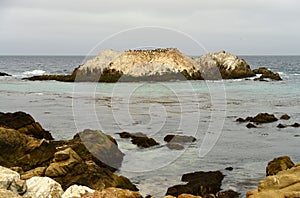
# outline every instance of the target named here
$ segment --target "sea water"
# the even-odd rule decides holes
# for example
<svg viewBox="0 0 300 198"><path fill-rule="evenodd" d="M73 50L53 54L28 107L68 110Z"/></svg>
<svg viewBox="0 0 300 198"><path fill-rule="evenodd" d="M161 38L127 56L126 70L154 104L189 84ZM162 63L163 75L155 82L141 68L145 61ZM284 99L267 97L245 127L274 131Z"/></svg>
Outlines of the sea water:
<svg viewBox="0 0 300 198"><path fill-rule="evenodd" d="M275 157L286 155L290 156L294 162L300 161L299 151L300 135L299 128L290 127L282 129L276 127L279 123L292 124L300 121L300 56L247 56L243 57L254 69L263 66L281 74L283 81L262 82L249 79L216 81L184 81L153 83L70 83L51 81L27 81L20 78L43 74L70 74L75 67L85 62L86 58L79 56L0 56L0 71L12 74L12 77L0 77L0 89L1 95L0 112L6 112L25 111L33 116L45 129L50 131L55 139L70 139L79 131L87 128L94 129L99 129L116 138L120 148L125 154L122 166L118 173L127 177L137 185L143 195L151 194L162 198L168 187L180 183L180 176L186 172L220 170L226 175L222 185L222 189L232 189L241 193L241 197L245 197L246 191L256 188L258 181L264 178L266 163ZM253 129L246 128L244 123L234 122L239 117L255 116L259 112L273 113L277 118L286 113L291 116L290 120L260 125ZM144 133L160 142L160 146L146 149L140 149L125 139L120 139L116 133L124 131ZM166 134L179 134L196 136L197 141L186 146L183 151L169 150L165 145L163 139ZM224 170L228 166L233 167L233 171Z"/></svg>

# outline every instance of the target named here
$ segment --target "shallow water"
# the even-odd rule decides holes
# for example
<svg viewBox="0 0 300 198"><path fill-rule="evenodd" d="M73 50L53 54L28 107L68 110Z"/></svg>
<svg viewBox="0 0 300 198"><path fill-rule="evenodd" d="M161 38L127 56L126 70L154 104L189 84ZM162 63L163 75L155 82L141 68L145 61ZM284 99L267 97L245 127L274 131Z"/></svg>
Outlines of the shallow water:
<svg viewBox="0 0 300 198"><path fill-rule="evenodd" d="M50 81L46 82L33 82L20 80L20 76L24 76L27 71L42 70L46 73L62 73L71 71L72 67L66 66L66 70L58 66L52 67L51 58L40 59L41 67L29 66L37 60L28 58L22 63L22 57L12 57L8 60L0 57L1 71L14 74L13 77L0 77L0 87L1 97L0 110L5 112L24 111L29 113L58 139L70 139L76 132L86 128L100 129L116 138L121 150L126 154L119 174L125 175L138 185L143 195L150 194L160 197L164 195L168 187L180 183L180 175L189 172L198 171L221 170L226 176L223 182L223 189L230 188L242 193L241 197L245 197L245 191L256 188L258 181L264 178L266 163L275 157L282 155L290 155L295 162L300 161L298 146L300 139L294 135L300 135L299 128L290 128L280 129L276 127L279 122L289 124L299 122L300 112L300 57L243 57L254 67L265 66L281 73L284 80L279 82L256 82L251 80L201 81L154 83L122 83L114 84L98 83L66 83ZM236 118L241 117L253 116L260 112L274 113L278 117L285 113L291 116L290 120L261 125L254 129L248 129L242 124L235 122ZM135 132L142 132L156 139L162 145L149 149L140 149L133 145L127 140L120 139L115 133L124 131ZM192 135L197 137L197 141L191 145L187 145L184 151L172 151L164 146L163 137L170 133ZM69 60L73 60L73 68L80 64L82 57L77 57L76 61L70 58L61 59L57 62L63 65L68 65ZM223 170L229 166L233 166L233 171Z"/></svg>

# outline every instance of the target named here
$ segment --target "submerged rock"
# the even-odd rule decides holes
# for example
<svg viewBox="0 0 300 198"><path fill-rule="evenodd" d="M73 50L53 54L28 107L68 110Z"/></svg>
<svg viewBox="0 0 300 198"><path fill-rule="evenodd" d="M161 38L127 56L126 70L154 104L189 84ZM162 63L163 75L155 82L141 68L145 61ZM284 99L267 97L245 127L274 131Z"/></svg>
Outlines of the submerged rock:
<svg viewBox="0 0 300 198"><path fill-rule="evenodd" d="M0 76L10 76L12 75L2 72L0 72Z"/></svg>
<svg viewBox="0 0 300 198"><path fill-rule="evenodd" d="M53 140L51 133L43 129L39 123L34 120L32 116L24 112L6 113L1 113L0 111L0 127L2 127L14 129L19 131L20 132L25 134L36 138L41 139Z"/></svg>
<svg viewBox="0 0 300 198"><path fill-rule="evenodd" d="M277 173L281 171L286 170L293 167L294 165L294 164L290 158L291 157L285 156L280 156L282 157L275 158L271 161L268 164L266 168L266 176L272 175L276 175Z"/></svg>
<svg viewBox="0 0 300 198"><path fill-rule="evenodd" d="M173 143L188 143L195 142L197 139L195 137L191 136L179 135L169 134L164 137L164 141Z"/></svg>
<svg viewBox="0 0 300 198"><path fill-rule="evenodd" d="M240 122L253 122L257 124L267 123L274 122L278 120L273 114L264 113L260 113L255 116L253 117L248 117L246 118L247 119L239 118L235 121Z"/></svg>
<svg viewBox="0 0 300 198"><path fill-rule="evenodd" d="M222 179L223 181L224 176L220 171L216 171L204 172L200 171L200 172L189 173L183 175L181 181L187 182L187 184L184 184L176 185L172 187L168 188L166 195L171 195L176 197L184 193L194 195L206 196L210 194L216 195L221 189Z"/></svg>
<svg viewBox="0 0 300 198"><path fill-rule="evenodd" d="M277 128L286 128L288 126L280 123L277 125Z"/></svg>
<svg viewBox="0 0 300 198"><path fill-rule="evenodd" d="M147 148L158 145L160 144L155 140L152 138L147 137L145 134L141 133L134 133L123 132L119 133L116 134L119 134L121 138L131 138L131 142L139 147L146 148Z"/></svg>
<svg viewBox="0 0 300 198"><path fill-rule="evenodd" d="M300 127L300 124L299 123L295 123L290 126L294 127Z"/></svg>
<svg viewBox="0 0 300 198"><path fill-rule="evenodd" d="M287 114L285 114L281 116L280 119L285 120L289 120L290 118L291 117Z"/></svg>
<svg viewBox="0 0 300 198"><path fill-rule="evenodd" d="M257 126L251 123L249 123L245 126L248 128L257 128Z"/></svg>

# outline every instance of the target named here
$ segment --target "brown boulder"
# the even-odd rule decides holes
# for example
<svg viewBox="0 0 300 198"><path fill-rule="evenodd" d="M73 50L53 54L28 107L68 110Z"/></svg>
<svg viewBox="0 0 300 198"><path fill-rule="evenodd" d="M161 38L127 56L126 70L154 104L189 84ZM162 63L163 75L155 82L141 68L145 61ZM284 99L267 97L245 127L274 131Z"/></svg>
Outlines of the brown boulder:
<svg viewBox="0 0 300 198"><path fill-rule="evenodd" d="M57 151L53 143L45 139L41 140L25 135L13 129L9 129L0 127L0 148L1 152L0 159L0 165L7 167L13 167L17 166L22 168L25 171L41 166L47 165L53 157L53 154Z"/></svg>
<svg viewBox="0 0 300 198"><path fill-rule="evenodd" d="M291 117L287 114L285 114L281 116L280 119L287 120L291 119L289 118Z"/></svg>
<svg viewBox="0 0 300 198"><path fill-rule="evenodd" d="M0 111L0 127L9 128L17 130L20 132L25 134L39 139L43 139L52 140L53 138L49 132L43 129L39 123L34 120L32 116L28 114L23 112L7 113L1 113Z"/></svg>
<svg viewBox="0 0 300 198"><path fill-rule="evenodd" d="M293 167L294 165L294 164L290 158L291 157L285 156L280 156L282 157L275 158L271 161L268 164L266 168L266 176L272 175L276 175L277 173L281 171L286 170Z"/></svg>
<svg viewBox="0 0 300 198"><path fill-rule="evenodd" d="M86 198L142 198L142 195L138 192L128 190L117 188L109 187L111 188L107 188L101 191L95 191L94 193L90 193L84 196Z"/></svg>

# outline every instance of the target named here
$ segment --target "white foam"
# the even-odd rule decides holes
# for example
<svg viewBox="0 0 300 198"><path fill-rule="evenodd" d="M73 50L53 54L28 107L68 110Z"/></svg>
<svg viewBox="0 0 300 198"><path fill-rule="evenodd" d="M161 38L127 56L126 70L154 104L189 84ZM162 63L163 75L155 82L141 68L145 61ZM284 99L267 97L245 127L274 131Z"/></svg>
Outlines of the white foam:
<svg viewBox="0 0 300 198"><path fill-rule="evenodd" d="M45 71L43 70L34 70L30 71L26 71L22 73L25 75L41 75L45 73Z"/></svg>

